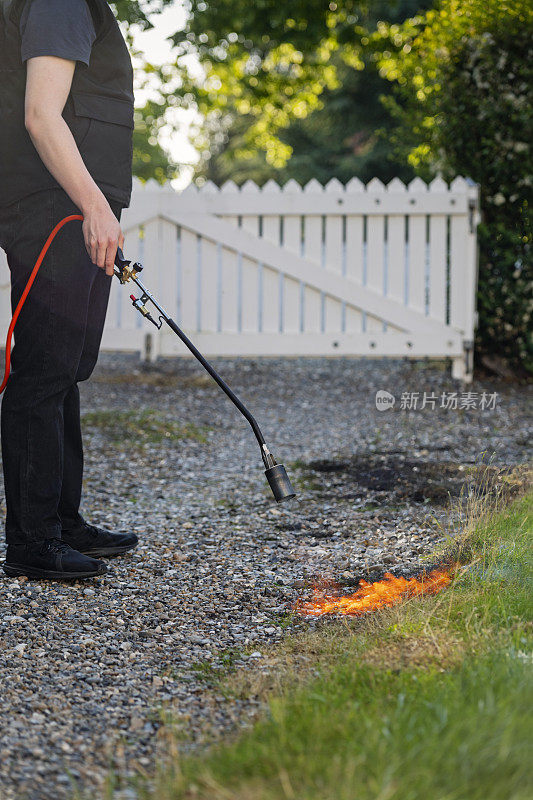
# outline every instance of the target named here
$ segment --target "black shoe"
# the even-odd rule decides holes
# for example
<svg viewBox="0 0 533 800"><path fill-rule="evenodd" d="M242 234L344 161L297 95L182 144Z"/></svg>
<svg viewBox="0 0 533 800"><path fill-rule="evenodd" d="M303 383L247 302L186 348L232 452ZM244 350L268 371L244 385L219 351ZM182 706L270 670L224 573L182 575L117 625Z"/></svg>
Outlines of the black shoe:
<svg viewBox="0 0 533 800"><path fill-rule="evenodd" d="M114 533L87 523L81 527L74 530L62 530L62 540L83 554L96 557L106 557L125 553L135 548L138 543L138 537L132 533Z"/></svg>
<svg viewBox="0 0 533 800"><path fill-rule="evenodd" d="M3 569L6 574L12 577L26 576L30 578L45 579L50 580L87 578L102 575L108 571L105 563L88 557L73 549L65 542L58 538L48 539L23 545L8 545L6 557Z"/></svg>

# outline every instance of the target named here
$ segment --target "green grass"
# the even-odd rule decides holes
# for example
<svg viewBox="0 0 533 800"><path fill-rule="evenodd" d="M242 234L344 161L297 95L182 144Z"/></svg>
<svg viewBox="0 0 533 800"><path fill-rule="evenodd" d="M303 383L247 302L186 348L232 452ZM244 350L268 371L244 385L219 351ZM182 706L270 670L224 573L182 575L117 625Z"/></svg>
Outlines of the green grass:
<svg viewBox="0 0 533 800"><path fill-rule="evenodd" d="M109 442L115 446L131 447L150 444L160 444L166 441L173 442L186 438L206 443L207 426L199 426L189 423L180 423L171 418L164 417L161 413L151 409L145 409L141 411L120 411L104 410L85 413L82 418L84 428L104 431Z"/></svg>
<svg viewBox="0 0 533 800"><path fill-rule="evenodd" d="M359 620L324 620L317 631L292 635L269 654L270 674L237 673L227 678L227 690L235 696L258 695L268 707L252 728L193 756L174 755L161 768L154 784L143 796L159 800L288 800L526 800L532 797L533 734L530 713L533 703L531 630L532 610L532 533L533 494L516 499L504 512L485 512L470 525L464 536L463 561L450 588L437 596L414 599Z"/></svg>
<svg viewBox="0 0 533 800"><path fill-rule="evenodd" d="M318 800L374 800L380 798L470 800L530 798L533 786L526 781L532 754L527 742L531 729L522 710L533 702L533 685L527 678L528 667L515 657L497 656L475 658L449 673L382 670L345 663L303 690L271 702L270 717L257 725L252 734L243 736L238 743L213 752L206 760L184 761L180 774L161 780L156 797L189 797L195 784L200 797L271 798L312 798Z"/></svg>

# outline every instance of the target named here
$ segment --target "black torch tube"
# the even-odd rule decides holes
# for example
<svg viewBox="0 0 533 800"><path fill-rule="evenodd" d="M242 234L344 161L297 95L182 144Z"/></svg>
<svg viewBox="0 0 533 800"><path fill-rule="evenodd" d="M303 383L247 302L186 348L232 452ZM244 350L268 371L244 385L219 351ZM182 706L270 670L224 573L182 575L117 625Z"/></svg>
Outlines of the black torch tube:
<svg viewBox="0 0 533 800"><path fill-rule="evenodd" d="M191 352L207 371L247 420L251 426L256 437L261 447L266 442L255 419L239 398L220 376L212 366L205 358L177 325L172 318L165 317L165 320L169 326L179 337Z"/></svg>
<svg viewBox="0 0 533 800"><path fill-rule="evenodd" d="M267 469L273 466L275 462L266 445L265 440L255 419L243 403L200 352L192 342L160 305L137 277L132 279L158 310L164 320L169 326L178 336L194 356L202 365L247 420L251 426L258 442L261 448L261 452L263 460ZM267 458L267 453L270 458Z"/></svg>

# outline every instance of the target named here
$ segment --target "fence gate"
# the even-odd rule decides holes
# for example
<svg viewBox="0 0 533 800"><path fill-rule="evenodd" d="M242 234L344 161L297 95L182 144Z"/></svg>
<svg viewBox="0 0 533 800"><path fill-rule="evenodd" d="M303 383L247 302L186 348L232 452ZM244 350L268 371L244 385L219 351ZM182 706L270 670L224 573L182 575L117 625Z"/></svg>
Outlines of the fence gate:
<svg viewBox="0 0 533 800"><path fill-rule="evenodd" d="M145 186L136 180L130 208L122 213L126 257L144 263L143 281L206 355L324 355L452 357L454 377L471 380L472 343L475 323L476 261L476 228L478 220L478 186L458 176L449 186L438 177L428 185L418 178L406 186L396 178L386 186L374 178L366 187L354 177L345 187L334 178L325 187L313 179L303 188L293 179L280 188L272 179L261 188L249 180L240 189L230 180L219 189L209 181L200 190L192 185L180 193L150 181ZM139 350L152 357L188 354L178 338L164 326L159 332L131 308L130 290L114 280L102 348L110 350ZM4 330L9 322L8 271L2 266L1 319Z"/></svg>

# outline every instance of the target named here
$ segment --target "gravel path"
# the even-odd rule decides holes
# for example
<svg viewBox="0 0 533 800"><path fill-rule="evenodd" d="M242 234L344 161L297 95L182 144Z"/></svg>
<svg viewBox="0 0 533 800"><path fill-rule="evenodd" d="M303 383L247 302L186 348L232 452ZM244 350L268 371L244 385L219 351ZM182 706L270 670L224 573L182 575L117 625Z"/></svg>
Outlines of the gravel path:
<svg viewBox="0 0 533 800"><path fill-rule="evenodd" d="M82 387L86 450L84 513L88 520L116 530L136 530L142 541L136 552L109 562L109 573L100 580L61 585L0 578L0 662L2 702L0 708L0 797L4 800L63 800L76 784L95 798L100 797L110 765L119 777L152 770L158 741L161 708L169 706L183 715L193 736L208 720L212 731L224 730L233 715L214 695L207 704L201 671L231 654L240 663L260 663L261 649L286 634L282 623L290 606L313 576L349 582L362 575L376 576L389 569L413 571L438 537L438 522L446 524L446 493L457 494L471 465L479 463L482 451L494 464L513 465L527 460L529 389L486 382L475 384L469 391L499 394L496 409L430 409L410 411L400 408L400 392L448 392L458 389L441 367L401 362L341 359L247 360L217 359L216 366L253 410L276 457L287 465L300 495L291 505L276 506L270 497L254 436L226 399L191 359L169 360L143 370L135 357L104 355L91 381ZM395 393L395 409L378 413L374 400L377 388Z"/></svg>

